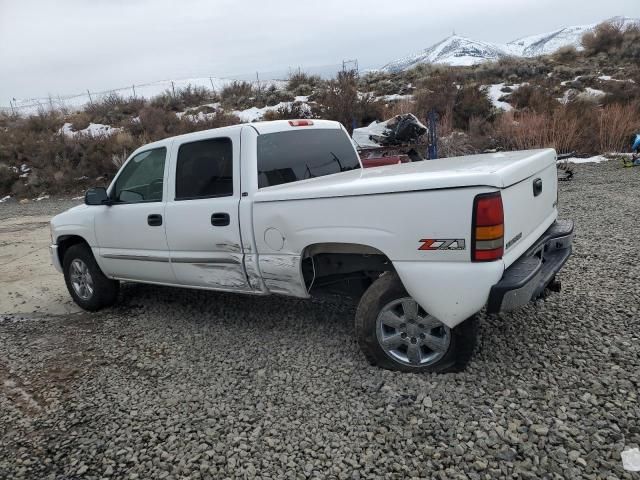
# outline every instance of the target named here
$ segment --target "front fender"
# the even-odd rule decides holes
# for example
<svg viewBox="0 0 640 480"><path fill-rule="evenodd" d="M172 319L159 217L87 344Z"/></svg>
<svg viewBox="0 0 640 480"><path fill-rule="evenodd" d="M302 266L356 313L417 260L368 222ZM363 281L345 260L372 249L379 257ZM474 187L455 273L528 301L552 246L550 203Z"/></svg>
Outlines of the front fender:
<svg viewBox="0 0 640 480"><path fill-rule="evenodd" d="M500 261L481 263L459 262L396 262L393 265L406 290L427 312L449 327L453 328L482 309L487 302L491 287L499 281L504 271L504 263Z"/></svg>

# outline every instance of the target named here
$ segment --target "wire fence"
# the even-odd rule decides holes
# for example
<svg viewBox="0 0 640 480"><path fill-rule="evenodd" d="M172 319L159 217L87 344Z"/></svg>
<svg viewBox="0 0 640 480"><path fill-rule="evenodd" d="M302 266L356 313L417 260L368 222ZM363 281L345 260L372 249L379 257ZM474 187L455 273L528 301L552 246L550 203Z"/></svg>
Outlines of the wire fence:
<svg viewBox="0 0 640 480"><path fill-rule="evenodd" d="M10 99L9 106L0 106L0 112L15 115L28 115L44 111L63 110L78 110L88 104L100 102L109 96L116 95L125 99L138 98L149 99L164 93L175 95L180 89L191 87L204 88L218 92L231 83L239 81L244 81L256 86L267 87L271 85L282 86L287 80L262 80L258 78L249 81L232 78L223 78L210 76L176 80L165 80L100 91L92 91L88 89L82 93L63 96L59 95L27 99Z"/></svg>

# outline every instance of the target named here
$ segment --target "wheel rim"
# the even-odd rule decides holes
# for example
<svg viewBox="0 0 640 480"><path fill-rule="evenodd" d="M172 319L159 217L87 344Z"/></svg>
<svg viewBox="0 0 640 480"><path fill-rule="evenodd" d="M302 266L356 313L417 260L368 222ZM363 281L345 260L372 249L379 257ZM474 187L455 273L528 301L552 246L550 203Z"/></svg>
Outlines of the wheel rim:
<svg viewBox="0 0 640 480"><path fill-rule="evenodd" d="M94 283L86 263L80 259L74 259L71 264L70 271L71 284L77 296L84 300L88 300L93 296L94 290Z"/></svg>
<svg viewBox="0 0 640 480"><path fill-rule="evenodd" d="M412 366L425 366L433 364L442 358L448 350L451 339L451 330L434 317L426 312L411 297L405 297L388 303L381 310L377 318L377 339L384 352L394 360L402 364Z"/></svg>

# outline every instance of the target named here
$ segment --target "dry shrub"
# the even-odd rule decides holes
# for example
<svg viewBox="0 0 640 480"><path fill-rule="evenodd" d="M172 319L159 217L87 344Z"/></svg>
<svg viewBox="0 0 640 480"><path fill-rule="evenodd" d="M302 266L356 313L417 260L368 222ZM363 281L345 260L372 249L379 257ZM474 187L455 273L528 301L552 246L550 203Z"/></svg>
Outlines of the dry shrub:
<svg viewBox="0 0 640 480"><path fill-rule="evenodd" d="M263 120L267 121L276 120L303 119L301 118L312 118L313 116L309 109L299 102L294 102L281 106L275 110L270 110L265 113Z"/></svg>
<svg viewBox="0 0 640 480"><path fill-rule="evenodd" d="M475 85L469 85L458 90L455 102L453 108L453 124L455 128L465 129L469 129L470 120L475 117L486 119L492 119L493 115L493 107L486 93Z"/></svg>
<svg viewBox="0 0 640 480"><path fill-rule="evenodd" d="M564 63L567 62L571 62L575 61L579 54L575 46L571 45L568 45L561 47L552 54L552 57L555 61Z"/></svg>
<svg viewBox="0 0 640 480"><path fill-rule="evenodd" d="M623 44L624 36L624 30L622 24L617 22L605 22L598 25L591 31L585 33L582 38L581 42L583 47L588 54L607 53L612 52Z"/></svg>
<svg viewBox="0 0 640 480"><path fill-rule="evenodd" d="M320 75L311 75L298 69L299 70L290 72L287 85L287 90L291 92L295 95L308 96L312 94L322 82Z"/></svg>
<svg viewBox="0 0 640 480"><path fill-rule="evenodd" d="M509 102L515 107L519 109L526 109L538 113L548 113L553 111L556 107L558 102L552 96L539 86L527 85L522 85L511 93L508 98Z"/></svg>
<svg viewBox="0 0 640 480"><path fill-rule="evenodd" d="M104 97L85 106L84 112L87 114L91 122L115 126L128 119L129 117L137 115L140 110L144 107L146 103L144 99L136 98L125 98L115 93L110 93Z"/></svg>
<svg viewBox="0 0 640 480"><path fill-rule="evenodd" d="M319 117L339 121L351 133L354 126L371 123L373 120L382 119L384 106L381 102L376 101L374 96L370 94L358 94L358 79L356 71L340 71L335 79L327 82L315 96L316 101L319 105Z"/></svg>
<svg viewBox="0 0 640 480"><path fill-rule="evenodd" d="M464 132L458 131L452 131L448 135L438 136L438 158L445 158L473 154L479 152L473 144L469 135Z"/></svg>
<svg viewBox="0 0 640 480"><path fill-rule="evenodd" d="M235 109L245 108L253 106L251 101L255 96L254 88L251 83L244 81L234 81L222 89L220 93L221 102L225 107Z"/></svg>
<svg viewBox="0 0 640 480"><path fill-rule="evenodd" d="M600 113L599 126L599 152L606 153L620 152L625 150L629 147L628 140L632 134L636 132L640 125L637 108L631 104L612 104L604 107Z"/></svg>
<svg viewBox="0 0 640 480"><path fill-rule="evenodd" d="M385 120L393 117L393 116L416 112L416 105L413 99L409 98L405 98L397 101L393 101L388 103L384 105L382 112L382 116Z"/></svg>
<svg viewBox="0 0 640 480"><path fill-rule="evenodd" d="M519 150L541 148L555 148L560 154L576 150L579 145L581 130L579 119L565 108L559 107L550 114L529 111L517 113L507 112L501 115L495 124L496 135L503 146L508 149L515 149Z"/></svg>

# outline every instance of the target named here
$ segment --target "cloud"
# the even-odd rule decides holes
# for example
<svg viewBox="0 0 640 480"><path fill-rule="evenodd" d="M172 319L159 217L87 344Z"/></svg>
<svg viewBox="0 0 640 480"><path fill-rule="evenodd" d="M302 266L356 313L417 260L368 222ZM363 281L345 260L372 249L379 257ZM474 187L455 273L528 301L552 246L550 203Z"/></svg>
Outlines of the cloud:
<svg viewBox="0 0 640 480"><path fill-rule="evenodd" d="M285 70L289 67L338 64L345 58L358 58L363 67L376 67L430 45L455 31L460 34L487 41L503 41L568 25L596 22L614 15L636 15L638 0L611 0L607 2L561 1L541 0L535 3L523 0L450 0L445 2L358 0L326 0L321 2L233 0L131 0L62 0L58 2L27 0L20 1L0 0L0 105L8 104L8 98L76 93L87 89L99 90L163 79L210 75L230 76L258 71Z"/></svg>

